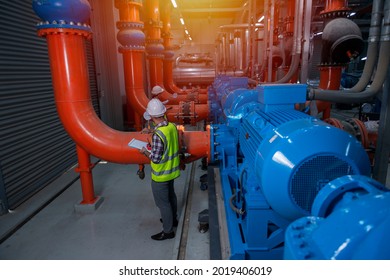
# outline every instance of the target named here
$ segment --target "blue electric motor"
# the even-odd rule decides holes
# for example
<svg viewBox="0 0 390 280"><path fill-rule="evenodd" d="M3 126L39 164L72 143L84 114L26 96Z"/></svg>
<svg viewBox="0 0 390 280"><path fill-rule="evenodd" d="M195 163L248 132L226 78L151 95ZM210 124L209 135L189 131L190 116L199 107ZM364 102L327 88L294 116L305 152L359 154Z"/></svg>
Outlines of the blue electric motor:
<svg viewBox="0 0 390 280"><path fill-rule="evenodd" d="M219 75L215 80L212 85L208 88L208 92L210 112L210 118L213 122L218 123L222 115L222 107L225 99L228 94L232 91L239 88L248 89L248 77L232 77L223 75Z"/></svg>
<svg viewBox="0 0 390 280"><path fill-rule="evenodd" d="M312 216L304 217L297 220L290 224L286 231L284 259L304 260L315 259L325 259L334 260L338 259L357 260L386 260L390 259L390 245L387 239L390 229L390 193L382 185L370 178L358 175L339 177L328 183L319 193L315 199L312 208Z"/></svg>
<svg viewBox="0 0 390 280"><path fill-rule="evenodd" d="M315 118L294 109L295 104L306 102L306 85L294 84L275 84L271 85L261 85L252 90L238 89L227 94L222 106L224 123L211 126L212 159L219 162L230 244L231 259L282 259L285 230L290 223L301 217L310 215L314 200L323 187L334 179L347 175L370 175L369 159L361 144L353 137L347 133Z"/></svg>

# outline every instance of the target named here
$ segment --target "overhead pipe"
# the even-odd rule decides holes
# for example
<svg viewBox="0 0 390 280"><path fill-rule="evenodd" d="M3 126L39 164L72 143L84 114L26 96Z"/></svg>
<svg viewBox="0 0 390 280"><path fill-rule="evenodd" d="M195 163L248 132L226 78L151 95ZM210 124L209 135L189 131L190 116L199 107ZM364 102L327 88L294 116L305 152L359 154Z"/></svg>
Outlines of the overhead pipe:
<svg viewBox="0 0 390 280"><path fill-rule="evenodd" d="M383 8L384 3L383 0L374 0L373 2L371 22L369 37L369 44L367 54L367 60L364 67L362 76L354 87L349 90L331 90L311 89L308 93L308 100L318 100L331 101L341 103L362 102L370 100L375 96L382 86L386 77L384 76L389 63L389 58L388 54L390 50L389 43L389 38L390 34L389 27L390 18L389 7L389 1L385 1L387 7ZM381 39L377 70L375 75L374 80L369 89L364 90L371 78L377 59L377 53L379 37L381 33ZM383 27L381 29L382 23L382 19L383 9L385 14Z"/></svg>
<svg viewBox="0 0 390 280"><path fill-rule="evenodd" d="M33 0L33 8L36 13L43 21L37 25L39 36L46 38L48 49L55 103L59 117L66 131L76 144L79 157L79 168L83 171L90 173L90 163L88 159L89 155L114 163L147 164L151 162L136 149L130 148L128 144L132 138L143 141L147 141L149 136L138 132L127 132L117 131L104 124L95 113L90 96L88 69L84 40L91 37L91 29L86 23L89 18L91 8L88 2L83 0L51 0L45 1ZM208 139L210 131L184 132L180 133L180 143L189 143L186 147L181 146L191 157L184 159L184 163L207 157L210 149ZM83 202L91 205L94 201L94 193L90 174L86 184L82 186L83 192Z"/></svg>
<svg viewBox="0 0 390 280"><path fill-rule="evenodd" d="M117 24L119 31L117 36L118 40L121 44L119 51L123 56L123 61L127 101L132 107L138 116L142 116L145 111L149 100L144 90L144 78L143 71L140 71L143 67L145 47L145 36L142 31L143 23L140 19L140 13L141 3L134 1L116 0L115 5L119 10L120 20ZM179 124L189 123L193 125L197 122L208 118L208 108L207 104L191 104L195 102L184 102L182 101L175 104L168 103L169 109L167 115L169 121Z"/></svg>
<svg viewBox="0 0 390 280"><path fill-rule="evenodd" d="M240 23L242 24L228 24L219 26L219 29L223 30L226 29L248 29L248 24L243 23L245 24ZM264 28L264 24L262 23L255 23L253 26L256 28Z"/></svg>

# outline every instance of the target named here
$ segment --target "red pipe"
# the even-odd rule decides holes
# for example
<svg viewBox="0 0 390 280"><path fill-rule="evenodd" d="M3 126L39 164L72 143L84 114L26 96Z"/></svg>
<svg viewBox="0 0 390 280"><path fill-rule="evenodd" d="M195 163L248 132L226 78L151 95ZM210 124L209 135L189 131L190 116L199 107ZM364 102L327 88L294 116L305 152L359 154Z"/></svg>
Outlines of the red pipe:
<svg viewBox="0 0 390 280"><path fill-rule="evenodd" d="M125 77L125 86L128 103L132 104L132 108L141 116L146 111L146 107L149 101L145 94L143 86L143 72L135 70L142 66L143 56L143 51L129 51L121 51L123 55L123 61ZM179 124L190 123L194 125L197 122L208 118L209 113L207 104L192 104L195 102L181 102L179 105L173 105L167 104L168 109L167 116L168 120Z"/></svg>
<svg viewBox="0 0 390 280"><path fill-rule="evenodd" d="M92 106L89 90L89 86L86 59L84 48L83 36L86 37L90 34L85 31L69 29L56 29L42 29L37 33L41 36L46 36L53 80L53 85L57 110L65 129L76 143L88 153L107 161L119 163L149 163L149 161L135 149L130 148L126 145L133 137L143 141L147 141L147 135L134 132L123 132L117 131L105 125L97 116Z"/></svg>
<svg viewBox="0 0 390 280"><path fill-rule="evenodd" d="M163 0L162 3L162 12L161 19L163 24L162 31L163 44L165 49L164 56L163 65L164 85L165 89L169 91L170 93L187 94L187 92L181 89L174 84L173 77L173 64L174 60L173 58L174 54L173 49L171 45L172 35L170 31L171 29L171 24L170 20L171 12L171 6L169 1Z"/></svg>
<svg viewBox="0 0 390 280"><path fill-rule="evenodd" d="M350 10L350 9L348 6L348 1L346 0L326 0L325 9L319 13L321 14L319 15L325 15L330 14L330 16L333 16L332 13L341 12L346 12Z"/></svg>
<svg viewBox="0 0 390 280"><path fill-rule="evenodd" d="M85 29L59 27L51 28L38 29L38 35L46 38L50 64L55 101L59 117L66 131L75 142L76 146L79 164L76 170L80 175L83 197L82 204L93 204L96 200L93 188L93 180L91 172L93 166L90 161L90 155L115 163L128 163L147 164L151 161L137 150L128 146L129 141L134 138L145 142L149 140L149 135L136 132L123 132L114 130L103 123L95 113L90 96L88 69L84 42L84 38L88 38L92 35L89 30ZM185 163L204 157L209 156L209 131L192 133L183 131L179 135L179 142L187 145L191 143L191 147L180 145L180 149L191 154ZM145 97L145 94L139 96L134 94L134 100L141 96ZM128 15L130 10L135 13L134 9L128 9ZM141 71L128 72L135 74ZM134 52L127 52L131 56Z"/></svg>
<svg viewBox="0 0 390 280"><path fill-rule="evenodd" d="M138 116L142 116L149 101L144 91L144 78L143 71L139 71L143 68L144 50L144 46L137 46L137 48L130 48L124 47L119 49L123 56L123 61L125 77L125 85L127 101L132 107ZM168 105L170 109L167 114L168 120L180 124L189 123L194 124L200 120L204 120L208 118L208 104L198 104L194 107L190 101L188 105L182 103L183 101L187 101L185 96L179 96L175 101L171 101L175 98L166 91L160 95L162 100L169 100ZM120 10L121 22L126 23L123 25L127 26L126 22L133 23L137 23L142 24L139 17L139 10L142 6L140 3L127 1L117 1L116 6ZM123 31L125 35L127 30L131 33L133 30L137 30L134 26ZM164 93L169 95L169 98L165 98ZM191 108L191 112L187 110L187 107ZM152 60L151 63L158 60ZM136 118L141 122L140 118ZM157 66L152 69L158 68Z"/></svg>
<svg viewBox="0 0 390 280"><path fill-rule="evenodd" d="M154 86L157 85L164 87L163 76L163 56L164 46L162 45L161 32L161 28L162 22L160 21L159 4L159 0L149 0L145 2L146 18L147 18L146 25L146 31L147 37L146 41L147 55L147 59L149 64L150 78L150 84ZM170 104L176 104L180 101L184 101L186 96L179 96L173 99L170 93L166 91L162 92L159 97L170 101Z"/></svg>
<svg viewBox="0 0 390 280"><path fill-rule="evenodd" d="M141 164L149 164L150 160L144 156L136 149L128 147L130 140L134 138L143 141L148 141L148 135L137 132L123 132L115 130L104 124L98 117L93 108L89 91L89 86L87 66L83 39L91 34L86 31L62 28L39 29L38 34L47 40L55 99L58 115L70 137L87 153L103 160L118 163ZM209 140L205 141L208 137L208 133L203 131L195 133L191 131L182 133L183 141L193 144L194 148L187 146L194 158L201 158L209 155ZM168 119L183 119L183 109L176 111L168 110ZM193 120L198 121L205 117L205 112L198 110ZM139 101L137 98L146 96L133 92L134 99ZM198 108L206 109L198 105ZM196 144L201 141L201 145Z"/></svg>
<svg viewBox="0 0 390 280"><path fill-rule="evenodd" d="M208 124L206 127L206 131L191 131L191 137L186 137L186 133L184 126L177 126L179 134L180 143L179 143L181 147L187 147L188 157L183 160L184 163L189 163L205 157L210 161L211 156L210 151L210 127Z"/></svg>
<svg viewBox="0 0 390 280"><path fill-rule="evenodd" d="M339 90L341 81L341 76L343 67L339 66L327 67L329 66L319 67L320 73L320 80L319 87L320 89L335 90ZM330 118L331 107L331 103L326 101L316 101L317 107L319 113L321 112L323 113L323 117L321 118L325 119Z"/></svg>
<svg viewBox="0 0 390 280"><path fill-rule="evenodd" d="M290 0L288 1L287 2L287 15L285 19L285 36L290 37L292 37L294 33L294 28L295 4L296 0Z"/></svg>
<svg viewBox="0 0 390 280"><path fill-rule="evenodd" d="M320 74L320 81L319 88L329 90L339 90L341 82L341 78L343 66L334 65L326 66L319 66ZM347 11L349 11L348 4L348 0L326 0L325 9L319 13L324 17L336 17L345 16ZM326 119L330 118L331 106L331 102L323 101L316 101L318 111L323 113L322 119L326 120Z"/></svg>
<svg viewBox="0 0 390 280"><path fill-rule="evenodd" d="M164 65L168 62L163 62L164 54L164 47L162 44L161 34L162 22L160 21L159 0L148 0L146 8L147 26L146 30L147 38L147 57L149 65L150 77L150 84L154 86L157 85L163 88L166 87L167 90L160 94L158 98L163 101L168 100L170 104L179 104L180 102L191 101L204 104L208 102L208 96L203 94L207 91L201 91L197 94L187 94L173 84L172 65L173 61L170 62L170 66ZM168 30L168 37L167 35L168 44L170 44L170 36ZM163 77L163 71L164 69L164 75L168 75ZM166 23L170 25L170 22Z"/></svg>
<svg viewBox="0 0 390 280"><path fill-rule="evenodd" d="M97 199L94 194L93 180L92 173L92 169L95 165L91 164L90 158L90 155L82 148L78 145L76 145L76 149L78 158L78 166L75 170L75 171L80 173L80 179L82 191L82 195L83 199L81 203L79 204L93 204Z"/></svg>

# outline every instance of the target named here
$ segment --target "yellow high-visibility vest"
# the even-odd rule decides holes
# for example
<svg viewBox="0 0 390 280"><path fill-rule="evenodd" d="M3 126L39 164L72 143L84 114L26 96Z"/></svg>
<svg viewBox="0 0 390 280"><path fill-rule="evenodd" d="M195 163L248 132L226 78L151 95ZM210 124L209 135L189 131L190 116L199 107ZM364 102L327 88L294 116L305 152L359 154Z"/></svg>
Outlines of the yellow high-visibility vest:
<svg viewBox="0 0 390 280"><path fill-rule="evenodd" d="M164 147L164 152L160 162L156 164L151 161L152 179L157 182L165 182L176 178L180 176L180 172L179 165L180 164L179 153L178 134L176 126L169 122L167 126L162 126L157 128L154 133L162 140Z"/></svg>

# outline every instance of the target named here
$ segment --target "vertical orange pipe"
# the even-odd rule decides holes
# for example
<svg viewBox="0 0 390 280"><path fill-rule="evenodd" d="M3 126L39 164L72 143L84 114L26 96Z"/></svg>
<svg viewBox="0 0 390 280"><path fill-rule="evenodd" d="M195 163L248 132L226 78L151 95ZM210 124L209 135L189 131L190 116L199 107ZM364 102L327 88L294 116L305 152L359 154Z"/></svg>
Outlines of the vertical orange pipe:
<svg viewBox="0 0 390 280"><path fill-rule="evenodd" d="M161 30L162 24L160 20L159 5L159 0L149 0L145 2L146 14L146 36L147 34L146 43L147 59L148 59L150 75L150 83L152 86L157 85L163 86L163 56L164 47L162 44L161 34Z"/></svg>
<svg viewBox="0 0 390 280"><path fill-rule="evenodd" d="M285 36L293 36L294 32L294 26L295 4L295 0L291 0L287 1L287 14L285 20Z"/></svg>
<svg viewBox="0 0 390 280"><path fill-rule="evenodd" d="M82 204L90 204L96 201L93 188L93 181L91 172L92 166L90 160L90 155L115 163L132 163L143 164L150 163L149 159L141 154L137 149L131 148L127 145L133 138L142 141L147 141L148 136L137 132L127 132L117 131L104 124L96 114L92 105L90 94L88 76L88 69L84 41L84 37L91 37L90 28L85 25L64 25L48 24L48 17L52 19L58 16L62 19L61 9L57 9L56 5L61 1L54 2L47 1L44 6L36 3L35 11L44 20L38 26L38 35L46 38L47 43L54 94L58 115L65 129L71 138L75 141L79 163L77 170L80 174L83 197ZM191 154L191 160L196 160L209 155L209 132L184 132L179 135L181 144L191 143L191 147L180 146ZM71 18L76 15L80 18L89 16L90 7L87 1L72 2L73 6L68 15L72 22L80 22ZM81 15L76 13L77 8L84 8L85 14ZM59 11L59 15L54 14ZM50 10L49 14L46 9ZM175 109L180 112L179 108Z"/></svg>
<svg viewBox="0 0 390 280"><path fill-rule="evenodd" d="M83 199L81 203L82 204L93 204L96 200L97 199L94 194L94 192L92 172L93 165L91 163L90 159L90 155L83 149L78 145L76 145L76 149L78 158L78 166L75 170L75 171L80 173L80 179L82 191L82 195Z"/></svg>
<svg viewBox="0 0 390 280"><path fill-rule="evenodd" d="M47 41L55 100L59 117L65 129L74 141L88 153L98 158L112 162L121 163L148 163L148 160L143 157L136 149L131 149L126 144L133 138L144 141L148 138L143 134L132 132L122 132L114 130L103 123L96 114L92 105L89 89L88 70L83 36L89 36L89 32L78 30L49 28L39 30L38 34L46 38Z"/></svg>
<svg viewBox="0 0 390 280"><path fill-rule="evenodd" d="M122 46L119 48L119 52L123 54L124 69L130 63L126 58L131 52L137 52L144 53L144 48L145 40L143 32L142 33L143 24L140 20L140 10L141 4L133 1L116 1L115 2L115 7L119 9L120 21L116 23L119 30L117 37ZM138 81L133 79L134 77L132 69L129 71L124 71L126 90L126 96L128 111L128 115L133 112L135 125L134 128L139 132L142 128L142 114L134 109L133 102L132 104L130 95L134 93L130 89L133 87L138 87L134 84ZM147 97L143 91L143 77L142 72L143 67L142 60L136 60L132 65L133 69L137 69L141 79L140 80L141 86L137 85L142 89L142 91L137 91L137 94ZM147 100L144 100L145 104L147 104Z"/></svg>
<svg viewBox="0 0 390 280"><path fill-rule="evenodd" d="M320 73L320 81L319 88L329 90L339 90L341 82L341 75L343 67L339 65L324 65L319 67ZM326 4L324 10L320 12L320 15L325 18L334 18L342 16L346 16L347 11L349 11L348 4L348 0L326 0ZM330 118L331 106L331 102L321 101L316 101L318 112L323 112L323 120Z"/></svg>
<svg viewBox="0 0 390 280"><path fill-rule="evenodd" d="M89 32L79 30L49 28L39 30L38 34L47 40L55 99L58 115L65 129L72 139L87 153L103 160L118 163L141 164L147 164L151 162L136 149L131 148L127 145L133 138L143 141L147 141L148 135L137 132L127 132L117 131L104 124L97 116L92 105L89 89L88 76L83 36L90 36ZM207 104L199 104L196 109L187 107L190 105L194 106L193 102L179 106L168 106L167 116L170 121L178 123L203 120L208 117ZM189 132L181 133L182 141L191 143L191 147L187 146L188 152L192 154L194 160L209 154L208 134L204 132ZM131 101L144 111L143 97L148 102L147 96L139 94L144 89L131 87ZM139 52L126 52L126 60L131 61L126 66L125 71L130 71L133 59L137 60L143 54ZM135 79L139 79L140 71L134 71ZM187 116L189 111L193 117Z"/></svg>
<svg viewBox="0 0 390 280"><path fill-rule="evenodd" d="M187 94L187 93L175 85L173 81L173 66L174 58L173 60L174 54L173 49L171 45L172 36L171 32L171 24L170 20L171 14L171 7L170 2L166 0L162 0L162 13L161 18L163 26L162 29L162 34L164 49L165 49L164 54L163 66L164 84L165 89L170 93Z"/></svg>
<svg viewBox="0 0 390 280"><path fill-rule="evenodd" d="M348 2L347 0L326 0L325 9L319 13L322 15L330 14L331 17L340 16L335 14L333 16L332 13L338 12L342 12L349 11Z"/></svg>
<svg viewBox="0 0 390 280"><path fill-rule="evenodd" d="M144 91L144 87L143 62L145 50L145 35L141 30L144 24L140 21L139 14L139 9L143 6L139 3L134 1L124 1L116 0L116 6L120 11L121 18L117 25L120 30L118 33L118 41L123 45L118 49L123 56L123 62L125 77L125 84L127 101L138 115L136 129L141 128L142 116L146 109L149 100ZM196 107L189 104L180 104L186 100L186 96L177 96L177 98L172 97L168 92L164 91L162 99L169 101L167 105L169 108L167 116L169 121L181 124L203 120L208 118L208 104L196 104ZM162 63L159 71L162 73ZM164 97L168 94L168 98ZM162 59L160 58L161 64Z"/></svg>
<svg viewBox="0 0 390 280"><path fill-rule="evenodd" d="M343 67L339 66L330 67L326 66L327 67L321 67L319 68L320 72L320 80L319 87L320 89L331 90L339 90L341 82L341 76ZM331 107L331 103L326 101L316 101L318 112L322 112L323 113L323 117L321 118L325 119L330 118Z"/></svg>
<svg viewBox="0 0 390 280"><path fill-rule="evenodd" d="M151 87L158 85L164 88L163 73L164 64L163 66L164 51L163 41L161 38L161 33L162 23L160 20L159 4L159 0L147 0L146 3L146 15L147 19L146 24L146 46L147 58L149 67L150 83ZM191 100L192 96L183 95L176 92L172 94L166 90L159 95L159 99L163 100L167 100L170 102L167 104L178 104L181 102L190 101L194 101L195 103L199 103L199 100ZM207 97L202 99L202 103L207 103Z"/></svg>

